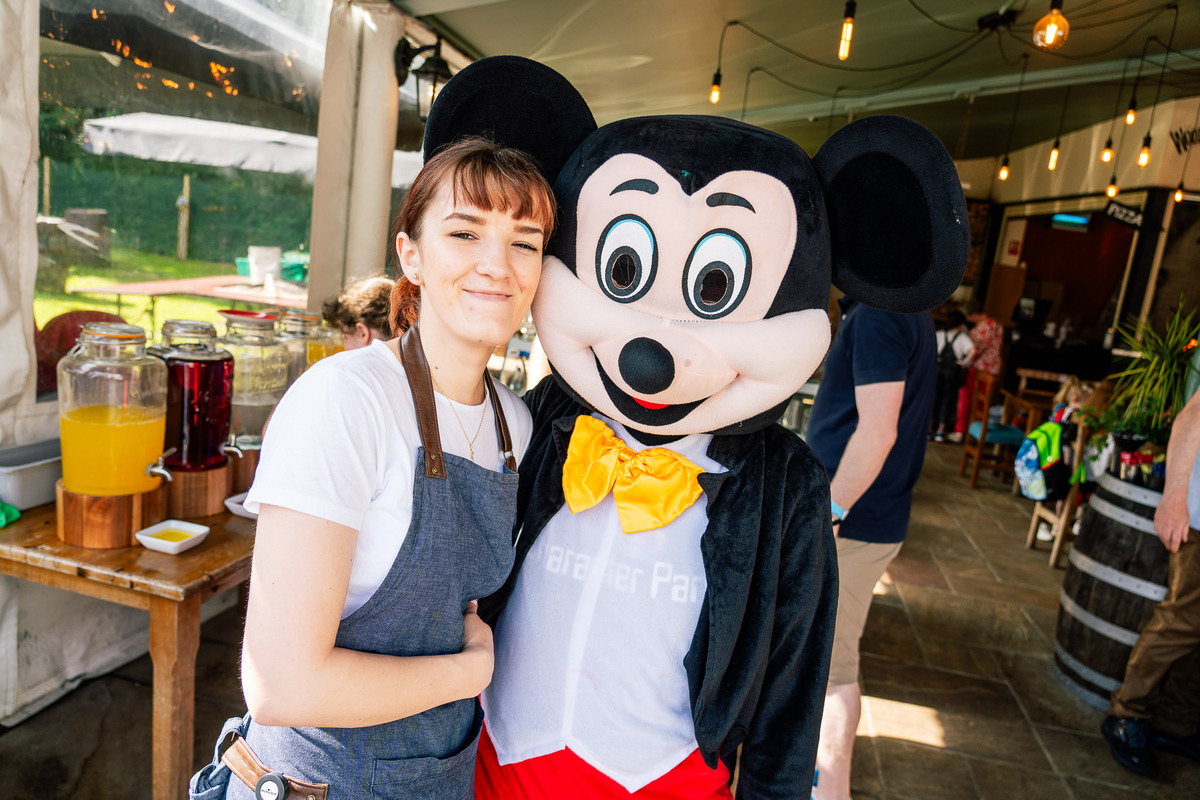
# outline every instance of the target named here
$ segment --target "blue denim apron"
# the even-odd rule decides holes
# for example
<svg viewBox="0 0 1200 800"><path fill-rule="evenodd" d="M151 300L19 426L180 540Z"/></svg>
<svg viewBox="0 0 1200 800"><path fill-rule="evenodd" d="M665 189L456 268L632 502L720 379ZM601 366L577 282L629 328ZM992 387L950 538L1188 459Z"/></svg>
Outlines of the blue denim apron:
<svg viewBox="0 0 1200 800"><path fill-rule="evenodd" d="M411 525L401 549L382 584L365 605L339 623L336 647L400 657L460 653L464 629L463 615L468 601L488 595L501 587L513 564L512 532L516 510L517 475L502 410L491 380L484 376L507 466L502 474L441 450L428 371L415 325L401 342L402 358L414 396L422 442L417 455ZM473 797L474 762L483 713L476 698L448 703L413 716L366 728L298 728L263 726L248 719L242 734L258 759L270 769L301 780L329 784L328 800L379 798L417 798L432 800L467 800ZM229 783L226 798L251 800L254 792L235 777Z"/></svg>

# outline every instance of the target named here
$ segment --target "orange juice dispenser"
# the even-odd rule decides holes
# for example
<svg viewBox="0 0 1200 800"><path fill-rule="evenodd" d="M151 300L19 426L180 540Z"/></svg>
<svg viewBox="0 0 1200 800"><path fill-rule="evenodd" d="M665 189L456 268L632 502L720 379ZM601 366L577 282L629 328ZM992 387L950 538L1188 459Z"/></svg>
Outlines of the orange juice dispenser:
<svg viewBox="0 0 1200 800"><path fill-rule="evenodd" d="M234 361L233 391L231 403L231 439L244 456L234 462L233 492L244 492L250 487L257 464L264 429L272 411L288 386L289 351L285 344L275 337L276 315L259 312L225 310L220 312L227 322L227 334L218 340L220 346L232 354Z"/></svg>
<svg viewBox="0 0 1200 800"><path fill-rule="evenodd" d="M216 346L216 331L212 323L172 319L163 323L161 344L148 349L166 363L168 374L164 465L175 477L168 487L168 512L172 518L190 518L214 515L224 510L224 500L231 492L233 474L226 451L230 429L234 360L229 352ZM236 455L242 455L236 448L229 448Z"/></svg>
<svg viewBox="0 0 1200 800"><path fill-rule="evenodd" d="M146 337L143 328L125 324L94 322L84 325L76 345L57 365L63 477L56 488L59 539L82 547L123 547L133 544L133 532L165 518L167 506L163 480L172 478L162 465L166 416L167 371L164 362L146 353Z"/></svg>

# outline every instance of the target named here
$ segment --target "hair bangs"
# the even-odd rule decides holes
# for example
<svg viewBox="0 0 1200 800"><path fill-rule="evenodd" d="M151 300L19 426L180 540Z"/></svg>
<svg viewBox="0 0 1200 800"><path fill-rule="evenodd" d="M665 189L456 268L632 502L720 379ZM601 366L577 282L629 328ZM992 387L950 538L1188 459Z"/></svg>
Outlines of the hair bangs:
<svg viewBox="0 0 1200 800"><path fill-rule="evenodd" d="M492 158L479 158L465 159L458 164L452 179L453 198L455 203L464 202L485 211L498 211L511 214L515 219L530 220L542 230L544 242L553 234L555 215L551 189L543 177L527 163L505 158L500 154L492 154Z"/></svg>

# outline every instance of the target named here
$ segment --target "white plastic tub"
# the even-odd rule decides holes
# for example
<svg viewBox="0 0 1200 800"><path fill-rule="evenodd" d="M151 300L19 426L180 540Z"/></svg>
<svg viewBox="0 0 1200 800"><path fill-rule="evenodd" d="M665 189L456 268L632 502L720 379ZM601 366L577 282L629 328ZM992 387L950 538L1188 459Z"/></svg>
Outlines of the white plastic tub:
<svg viewBox="0 0 1200 800"><path fill-rule="evenodd" d="M24 510L55 501L55 484L62 476L61 446L58 437L31 443L0 449L0 500L11 504L20 510Z"/></svg>

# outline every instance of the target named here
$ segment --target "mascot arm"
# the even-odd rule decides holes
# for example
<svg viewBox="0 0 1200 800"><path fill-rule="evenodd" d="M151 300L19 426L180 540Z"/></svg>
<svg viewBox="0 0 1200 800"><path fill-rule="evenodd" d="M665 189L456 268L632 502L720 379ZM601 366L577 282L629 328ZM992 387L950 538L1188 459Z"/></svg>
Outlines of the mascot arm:
<svg viewBox="0 0 1200 800"><path fill-rule="evenodd" d="M742 749L738 789L739 800L809 797L827 682L837 599L837 557L829 510L829 487L824 468L814 457L793 460L786 485L794 498L782 537L779 584L771 649L758 706Z"/></svg>

